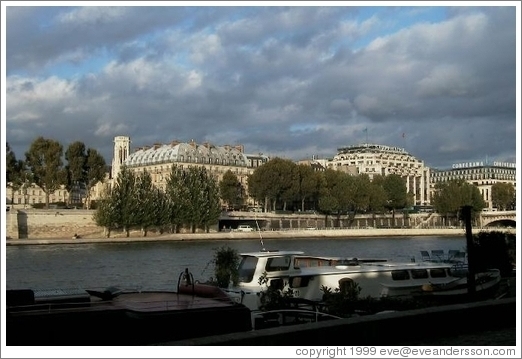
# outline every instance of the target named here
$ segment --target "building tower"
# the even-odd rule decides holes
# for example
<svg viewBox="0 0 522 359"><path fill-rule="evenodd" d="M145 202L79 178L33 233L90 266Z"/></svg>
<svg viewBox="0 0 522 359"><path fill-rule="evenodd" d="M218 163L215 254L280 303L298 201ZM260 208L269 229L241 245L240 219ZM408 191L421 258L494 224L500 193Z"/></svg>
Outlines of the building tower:
<svg viewBox="0 0 522 359"><path fill-rule="evenodd" d="M121 167L129 155L130 153L130 137L124 136L116 136L114 139L114 150L112 164L112 169L111 176L112 174L112 179L116 179L119 173Z"/></svg>

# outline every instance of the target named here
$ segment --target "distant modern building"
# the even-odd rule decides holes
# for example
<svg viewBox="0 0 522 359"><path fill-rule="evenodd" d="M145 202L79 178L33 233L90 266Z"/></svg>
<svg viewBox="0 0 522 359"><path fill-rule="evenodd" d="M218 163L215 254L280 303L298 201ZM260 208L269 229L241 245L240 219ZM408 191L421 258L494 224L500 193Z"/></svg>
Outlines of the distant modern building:
<svg viewBox="0 0 522 359"><path fill-rule="evenodd" d="M481 161L456 163L449 169L443 170L432 170L431 175L431 192L435 192L435 184L455 180L463 180L478 187L489 210L493 209L491 194L491 188L496 183L511 183L516 191L516 164L508 162L494 162L491 164Z"/></svg>
<svg viewBox="0 0 522 359"><path fill-rule="evenodd" d="M407 193L413 193L415 205L422 205L430 203L430 169L424 166L424 162L417 159L402 148L382 145L366 143L340 148L331 161L327 163L328 168L339 170L355 175L362 174L367 174L372 180L375 175L386 176L392 174L397 174L406 180Z"/></svg>

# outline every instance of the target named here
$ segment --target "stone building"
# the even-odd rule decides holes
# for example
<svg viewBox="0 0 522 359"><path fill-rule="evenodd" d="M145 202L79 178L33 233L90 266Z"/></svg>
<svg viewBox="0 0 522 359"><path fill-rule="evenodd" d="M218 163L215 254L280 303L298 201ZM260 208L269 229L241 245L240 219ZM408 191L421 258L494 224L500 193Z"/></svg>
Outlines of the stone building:
<svg viewBox="0 0 522 359"><path fill-rule="evenodd" d="M511 183L516 190L516 164L507 162L494 162L491 164L481 161L474 162L458 163L452 165L451 169L441 170L432 170L431 175L431 186L430 190L433 194L435 190L435 184L455 180L463 180L479 188L485 202L487 210L494 210L491 195L491 188L496 183Z"/></svg>
<svg viewBox="0 0 522 359"><path fill-rule="evenodd" d="M247 183L247 178L255 169L268 161L268 156L261 154L245 154L243 145L233 145L216 146L208 142L199 144L192 140L188 143L176 141L166 144L157 143L151 146L138 147L132 152L130 146L130 138L125 136L116 136L114 140L114 149L111 181L115 180L120 170L123 165L138 173L145 171L150 172L154 186L164 189L173 165L183 168L189 168L193 166L205 167L219 182L222 178L223 174L229 170L236 175L240 184L246 192L244 198L253 201L247 197L248 188ZM254 203L245 203L249 206Z"/></svg>
<svg viewBox="0 0 522 359"><path fill-rule="evenodd" d="M430 169L424 165L423 161L417 159L402 148L382 145L365 143L341 148L338 149L338 153L327 164L328 168L339 170L355 175L362 174L367 174L372 180L375 175L386 176L392 174L397 174L406 180L407 193L413 193L415 204L420 205L428 204L430 201Z"/></svg>

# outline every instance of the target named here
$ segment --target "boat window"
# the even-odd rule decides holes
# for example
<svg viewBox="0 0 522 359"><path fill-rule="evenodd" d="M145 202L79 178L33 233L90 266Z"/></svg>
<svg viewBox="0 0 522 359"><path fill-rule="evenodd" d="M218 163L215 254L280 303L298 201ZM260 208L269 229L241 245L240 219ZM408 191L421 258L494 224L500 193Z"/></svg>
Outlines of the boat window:
<svg viewBox="0 0 522 359"><path fill-rule="evenodd" d="M407 270L395 270L393 271L392 272L392 279L395 280L406 280L411 279Z"/></svg>
<svg viewBox="0 0 522 359"><path fill-rule="evenodd" d="M426 269L415 269L411 270L411 275L413 279L421 279L428 278L428 273Z"/></svg>
<svg viewBox="0 0 522 359"><path fill-rule="evenodd" d="M446 277L446 270L443 268L439 268L441 269L431 269L430 272L430 276L433 278L441 278Z"/></svg>
<svg viewBox="0 0 522 359"><path fill-rule="evenodd" d="M357 284L355 283L353 279L349 278L343 278L339 280L339 289L341 293L349 293L353 291L353 290L357 288Z"/></svg>
<svg viewBox="0 0 522 359"><path fill-rule="evenodd" d="M257 265L258 259L257 257L249 256L244 256L238 268L238 274L240 283L241 282L245 282L247 283L252 281L255 271Z"/></svg>
<svg viewBox="0 0 522 359"><path fill-rule="evenodd" d="M288 270L290 266L291 261L289 256L286 256L282 257L277 257L269 258L267 261L266 268L265 268L267 272L275 271Z"/></svg>
<svg viewBox="0 0 522 359"><path fill-rule="evenodd" d="M305 277L296 277L290 278L290 287L292 288L296 288L307 287L309 283L311 277L307 276Z"/></svg>
<svg viewBox="0 0 522 359"><path fill-rule="evenodd" d="M302 267L313 267L324 266L328 266L332 265L332 261L326 259L316 258L311 258L308 257L304 258L295 258L294 261L294 269L298 269Z"/></svg>

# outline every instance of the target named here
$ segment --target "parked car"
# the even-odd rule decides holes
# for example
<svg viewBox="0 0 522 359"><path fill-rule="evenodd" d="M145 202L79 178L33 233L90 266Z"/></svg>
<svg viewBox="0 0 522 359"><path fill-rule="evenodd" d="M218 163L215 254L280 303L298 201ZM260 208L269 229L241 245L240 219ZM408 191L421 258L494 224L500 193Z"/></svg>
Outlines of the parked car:
<svg viewBox="0 0 522 359"><path fill-rule="evenodd" d="M250 232L255 230L249 225L239 225L237 229L239 231L246 232Z"/></svg>

